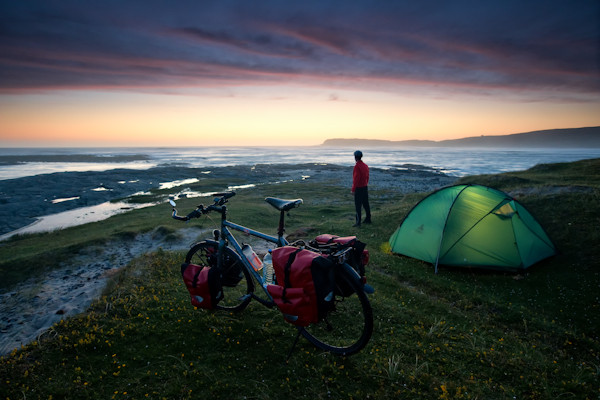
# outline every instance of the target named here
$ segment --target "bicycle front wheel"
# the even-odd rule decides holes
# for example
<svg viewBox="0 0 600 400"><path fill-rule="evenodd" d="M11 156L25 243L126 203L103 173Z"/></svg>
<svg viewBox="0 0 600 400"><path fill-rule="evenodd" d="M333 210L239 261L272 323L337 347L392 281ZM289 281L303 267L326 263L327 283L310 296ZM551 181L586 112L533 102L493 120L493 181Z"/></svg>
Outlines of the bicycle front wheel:
<svg viewBox="0 0 600 400"><path fill-rule="evenodd" d="M217 304L216 309L232 311L241 311L247 306L251 299L250 295L254 289L253 282L249 273L243 265L240 256L230 248L226 247L223 253L223 258L221 274L222 278L222 288L224 296L222 300ZM185 262L194 264L206 267L217 268L218 262L218 242L211 240L207 240L194 244L185 257Z"/></svg>
<svg viewBox="0 0 600 400"><path fill-rule="evenodd" d="M373 329L373 319L371 305L362 287L347 270L340 268L336 275L336 283L338 287L335 293L345 292L346 296L336 294L332 308L322 320L315 324L299 328L303 336L316 347L334 354L347 356L358 352L364 348L370 339Z"/></svg>

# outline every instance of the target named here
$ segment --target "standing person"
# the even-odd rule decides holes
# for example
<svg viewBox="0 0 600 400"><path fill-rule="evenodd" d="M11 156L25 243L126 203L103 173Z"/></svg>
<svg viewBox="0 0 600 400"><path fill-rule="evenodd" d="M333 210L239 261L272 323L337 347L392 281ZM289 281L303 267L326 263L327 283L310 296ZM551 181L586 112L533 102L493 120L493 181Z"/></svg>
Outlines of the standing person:
<svg viewBox="0 0 600 400"><path fill-rule="evenodd" d="M365 210L366 216L364 223L371 223L371 215L368 197L369 168L362 160L362 152L357 150L354 153L356 163L353 170L353 183L351 191L354 197L356 212L356 223L352 226L357 227L361 226L361 213L363 206Z"/></svg>

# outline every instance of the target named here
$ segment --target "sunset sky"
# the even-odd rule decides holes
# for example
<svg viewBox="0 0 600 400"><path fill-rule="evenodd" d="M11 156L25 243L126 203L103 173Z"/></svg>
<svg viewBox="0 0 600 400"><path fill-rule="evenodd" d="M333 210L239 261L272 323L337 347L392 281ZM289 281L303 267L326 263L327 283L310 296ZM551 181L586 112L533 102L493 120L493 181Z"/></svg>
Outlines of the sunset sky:
<svg viewBox="0 0 600 400"><path fill-rule="evenodd" d="M128 0L1 1L0 6L0 146L116 146L317 145L330 138L357 138L394 140L421 139L438 140L483 135L499 135L546 129L600 126L600 4L597 0L407 1L274 1L215 0L207 1Z"/></svg>

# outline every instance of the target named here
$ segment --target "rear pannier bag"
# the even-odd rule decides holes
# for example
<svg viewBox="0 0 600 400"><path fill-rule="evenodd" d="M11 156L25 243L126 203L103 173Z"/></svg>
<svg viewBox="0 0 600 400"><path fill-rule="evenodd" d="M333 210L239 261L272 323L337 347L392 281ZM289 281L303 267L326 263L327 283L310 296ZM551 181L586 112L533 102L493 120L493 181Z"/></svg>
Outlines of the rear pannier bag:
<svg viewBox="0 0 600 400"><path fill-rule="evenodd" d="M352 252L350 257L347 261L358 273L365 283L365 267L369 262L369 253L366 249L366 244L360 241L354 236L340 237L336 235L328 234L321 234L314 239L308 244L324 251L336 251L343 248L352 247ZM335 294L347 297L354 293L354 291L346 282L337 282Z"/></svg>
<svg viewBox="0 0 600 400"><path fill-rule="evenodd" d="M366 249L366 244L361 242L354 236L341 237L329 234L321 234L311 241L309 244L320 249L353 247L353 253L351 262L357 271L362 276L364 276L364 268L369 262L369 253Z"/></svg>
<svg viewBox="0 0 600 400"><path fill-rule="evenodd" d="M204 267L194 264L183 263L181 267L181 271L184 282L191 296L191 303L196 307L208 309L214 309L218 303L223 297L223 293L221 283L221 277L216 268Z"/></svg>
<svg viewBox="0 0 600 400"><path fill-rule="evenodd" d="M312 323L316 323L329 309L333 303L334 279L334 264L319 254L315 252L290 246L286 246L272 250L273 265L277 281L276 285L267 285L267 290L282 313L286 321L297 326L307 326Z"/></svg>

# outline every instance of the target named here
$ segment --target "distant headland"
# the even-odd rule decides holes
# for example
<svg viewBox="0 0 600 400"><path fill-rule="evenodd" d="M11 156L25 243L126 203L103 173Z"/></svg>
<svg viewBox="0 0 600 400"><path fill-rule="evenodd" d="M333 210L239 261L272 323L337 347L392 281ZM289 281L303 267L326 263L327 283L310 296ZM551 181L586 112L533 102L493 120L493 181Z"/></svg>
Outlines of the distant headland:
<svg viewBox="0 0 600 400"><path fill-rule="evenodd" d="M426 140L404 140L400 141L361 139L326 139L321 146L350 147L392 147L410 146L433 147L482 147L521 148L600 148L600 126L591 127L544 130L505 135L468 137L460 139L436 141Z"/></svg>

